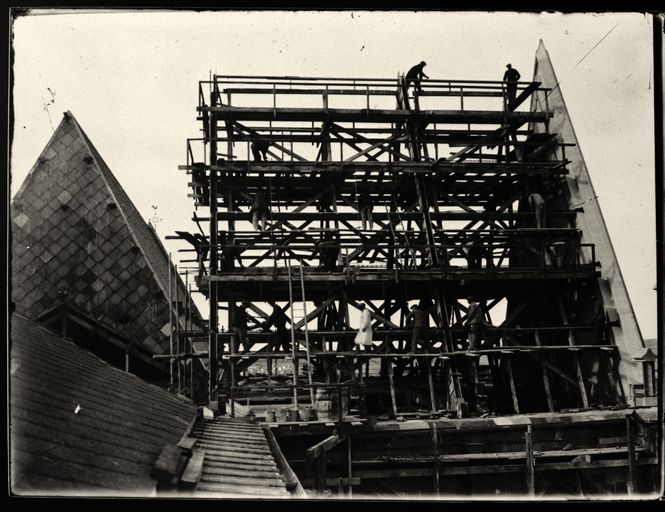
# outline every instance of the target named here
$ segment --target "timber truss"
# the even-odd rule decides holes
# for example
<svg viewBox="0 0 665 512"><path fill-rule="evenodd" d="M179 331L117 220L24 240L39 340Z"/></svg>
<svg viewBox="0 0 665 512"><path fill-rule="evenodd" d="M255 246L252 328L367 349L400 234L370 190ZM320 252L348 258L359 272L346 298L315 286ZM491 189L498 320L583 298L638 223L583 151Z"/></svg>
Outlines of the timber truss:
<svg viewBox="0 0 665 512"><path fill-rule="evenodd" d="M240 374L263 359L286 360L293 366L291 385L266 387L264 394L280 393L314 403L316 382L349 387L361 413L398 415L424 410L457 414L531 412L617 404L623 396L616 377L617 357L597 287L598 264L593 245L581 243L575 214L563 197L562 181L568 172L565 147L548 128L551 112L525 109L533 93L549 93L536 82L519 84L517 98L508 106L501 82L424 80L420 91L408 90L403 79L344 79L216 76L199 84L199 112L203 137L187 140L187 170L201 233L183 263L200 263L198 285L210 302L209 333L179 333L209 342L198 354L174 354L173 360L194 356L209 360L210 378L209 400L254 396L251 385L239 386ZM288 318L292 350L270 349L274 333L259 328L272 314L267 302L273 300ZM480 348L470 355L466 319L470 294L480 301L487 324ZM410 304L416 302L429 314L431 323L420 353L410 352L411 331L406 322ZM372 317L373 345L360 353L353 347L361 301ZM252 228L252 206L258 193L264 196L268 211L262 231ZM546 198L546 218L539 226L527 197L535 192ZM233 328L241 303L248 309L247 335ZM256 161L252 145L265 145L266 160ZM563 160L552 159L553 148L562 148ZM361 198L371 205L371 223L367 217ZM534 125L545 126L544 133L535 134Z"/></svg>

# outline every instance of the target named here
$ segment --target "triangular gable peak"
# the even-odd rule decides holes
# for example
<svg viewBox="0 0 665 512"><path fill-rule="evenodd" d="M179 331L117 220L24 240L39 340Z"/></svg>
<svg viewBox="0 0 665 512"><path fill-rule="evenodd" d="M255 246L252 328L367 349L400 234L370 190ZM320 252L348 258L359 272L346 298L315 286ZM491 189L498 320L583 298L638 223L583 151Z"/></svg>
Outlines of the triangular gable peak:
<svg viewBox="0 0 665 512"><path fill-rule="evenodd" d="M11 205L12 264L12 297L17 311L33 318L58 302L67 301L102 323L133 340L148 352L160 354L168 352L170 335L168 300L169 267L168 256L153 230L147 225L98 152L71 114L67 113L17 193ZM182 303L186 292L184 284L178 277L178 296ZM201 316L192 303L193 318L198 321Z"/></svg>

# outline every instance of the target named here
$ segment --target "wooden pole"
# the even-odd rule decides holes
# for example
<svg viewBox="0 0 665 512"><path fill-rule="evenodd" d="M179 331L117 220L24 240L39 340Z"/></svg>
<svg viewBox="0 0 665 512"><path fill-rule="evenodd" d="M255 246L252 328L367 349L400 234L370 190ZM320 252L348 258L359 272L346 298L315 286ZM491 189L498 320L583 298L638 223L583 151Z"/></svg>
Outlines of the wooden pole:
<svg viewBox="0 0 665 512"><path fill-rule="evenodd" d="M392 406L393 412L394 417L397 417L398 413L397 410L397 406L395 390L394 379L394 374L392 364L392 360L389 358L387 358L387 362L389 379L391 399Z"/></svg>
<svg viewBox="0 0 665 512"><path fill-rule="evenodd" d="M425 359L426 363L426 367L430 396L431 406L431 410L433 413L437 411L436 397L435 392L433 380L431 364L432 364L432 359L433 358L429 357Z"/></svg>
<svg viewBox="0 0 665 512"><path fill-rule="evenodd" d="M170 348L169 355L173 356L174 352L173 339L173 313L172 306L173 308L172 295L172 266L171 253L169 253L169 258L168 287L169 315L170 335L169 333ZM174 382L173 369L173 359L169 359L169 380L171 389L173 389Z"/></svg>
<svg viewBox="0 0 665 512"><path fill-rule="evenodd" d="M630 496L636 492L636 463L635 440L635 425L631 416L626 416L627 449L628 459L628 472L627 491Z"/></svg>
<svg viewBox="0 0 665 512"><path fill-rule="evenodd" d="M297 380L298 368L296 354L296 346L294 322L293 301L292 278L290 260L287 255L286 260L287 262L289 293L290 315L291 319L290 324L292 351L293 379L292 377L293 387L294 385L292 401L294 406L298 406L297 385Z"/></svg>
<svg viewBox="0 0 665 512"><path fill-rule="evenodd" d="M432 441L434 461L434 492L435 496L439 496L440 492L440 471L439 448L438 429L435 422L430 422Z"/></svg>
<svg viewBox="0 0 665 512"><path fill-rule="evenodd" d="M304 321L306 353L308 372L308 380L311 404L314 408L316 405L315 395L313 386L311 362L310 352L309 335L307 318L306 299L304 279L304 272L302 264L300 266L300 278L302 297Z"/></svg>
<svg viewBox="0 0 665 512"><path fill-rule="evenodd" d="M533 451L532 426L533 425L529 424L526 431L525 436L526 462L526 475L527 491L529 496L535 496L535 463Z"/></svg>
<svg viewBox="0 0 665 512"><path fill-rule="evenodd" d="M174 265L174 279L173 279L175 295L175 321L176 327L175 341L176 353L182 353L181 347L180 323L179 293L177 265ZM181 374L182 360L176 361L177 369L177 388L179 394L182 388L181 383L182 385Z"/></svg>
<svg viewBox="0 0 665 512"><path fill-rule="evenodd" d="M544 388L546 396L549 411L554 413L554 405L551 392L550 384L547 372L547 368L543 363L544 354L543 356L539 351L538 355L539 361L541 368ZM541 346L539 332L534 330L535 341L537 346Z"/></svg>
<svg viewBox="0 0 665 512"><path fill-rule="evenodd" d="M349 433L347 441L347 475L350 482L352 477L352 445L351 434ZM351 498L352 496L353 488L352 484L349 484L348 489L348 497Z"/></svg>
<svg viewBox="0 0 665 512"><path fill-rule="evenodd" d="M195 380L195 364L193 358L190 362L190 399L195 400L194 384ZM191 284L188 284L188 298L190 302L189 306L188 315L188 328L191 332L192 329L191 296L192 291ZM193 344L193 338L190 337L189 342L189 352L193 354L194 353Z"/></svg>
<svg viewBox="0 0 665 512"><path fill-rule="evenodd" d="M209 305L208 338L209 369L208 390L208 404L218 403L218 346L217 342L218 320L218 281L210 280L209 285L209 295L208 299ZM209 203L210 213L209 235L210 243L210 253L209 276L216 277L218 270L218 245L217 188L218 182L216 170L210 169ZM209 134L210 138L209 153L209 164L217 165L217 122L215 113L211 112L209 118ZM211 94L211 105L216 105L217 86L216 81Z"/></svg>

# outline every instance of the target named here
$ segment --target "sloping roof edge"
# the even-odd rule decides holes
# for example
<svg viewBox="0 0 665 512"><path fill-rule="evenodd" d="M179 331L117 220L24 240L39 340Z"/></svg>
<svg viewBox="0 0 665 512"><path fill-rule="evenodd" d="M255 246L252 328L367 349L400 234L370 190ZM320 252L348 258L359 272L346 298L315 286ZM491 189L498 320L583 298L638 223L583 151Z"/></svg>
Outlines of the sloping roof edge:
<svg viewBox="0 0 665 512"><path fill-rule="evenodd" d="M92 156L100 175L114 198L119 209L136 243L141 249L147 263L155 276L160 287L165 296L169 297L169 269L175 277L175 268L173 264L168 262L168 253L154 231L145 221L94 145L71 112L67 111L64 115L72 121L85 142ZM187 290L179 275L176 280L179 295L185 297ZM202 318L195 303L191 301L193 315L198 321Z"/></svg>

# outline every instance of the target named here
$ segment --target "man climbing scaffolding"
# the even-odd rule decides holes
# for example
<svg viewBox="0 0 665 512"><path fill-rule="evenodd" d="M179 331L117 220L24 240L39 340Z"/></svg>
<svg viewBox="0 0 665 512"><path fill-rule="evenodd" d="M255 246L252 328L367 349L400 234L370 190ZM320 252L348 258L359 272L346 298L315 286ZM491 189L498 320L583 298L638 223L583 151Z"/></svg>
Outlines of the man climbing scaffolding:
<svg viewBox="0 0 665 512"><path fill-rule="evenodd" d="M423 69L426 65L425 61L421 61L420 63L412 67L407 73L405 77L405 81L407 90L413 82L414 87L417 92L422 92L421 83L422 78L430 79L424 72Z"/></svg>

